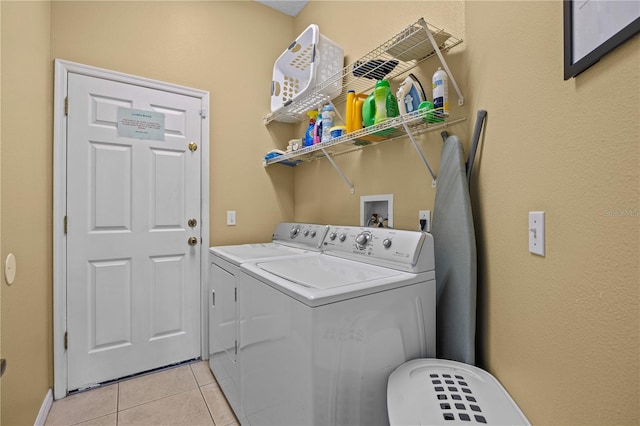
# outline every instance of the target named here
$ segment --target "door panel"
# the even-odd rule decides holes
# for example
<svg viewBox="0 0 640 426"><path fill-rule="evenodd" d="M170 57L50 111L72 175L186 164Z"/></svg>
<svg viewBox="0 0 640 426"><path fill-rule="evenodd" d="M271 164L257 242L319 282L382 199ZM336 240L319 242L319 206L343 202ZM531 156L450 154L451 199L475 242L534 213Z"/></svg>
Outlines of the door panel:
<svg viewBox="0 0 640 426"><path fill-rule="evenodd" d="M151 173L150 190L151 198L151 224L153 230L166 229L182 229L185 224L184 218L186 217L185 204L187 185L185 180L186 170L186 156L184 152L156 149L150 151L152 156L151 163L152 168Z"/></svg>
<svg viewBox="0 0 640 426"><path fill-rule="evenodd" d="M191 142L201 145L201 99L149 88L71 73L68 78L69 109L67 145L67 275L68 389L72 390L200 356L200 211L201 151L187 148ZM118 132L118 108L164 113L164 133L160 140L123 137ZM186 224L189 218L195 218L199 225L191 229ZM194 236L198 243L193 247L186 241Z"/></svg>
<svg viewBox="0 0 640 426"><path fill-rule="evenodd" d="M131 259L121 259L106 261L90 261L90 273L89 296L90 304L88 308L89 330L96 330L91 334L90 353L109 349L120 346L131 344L131 295L132 291L131 272Z"/></svg>
<svg viewBox="0 0 640 426"><path fill-rule="evenodd" d="M131 230L132 213L131 208L132 175L131 164L132 151L130 146L101 143L90 141L90 186L91 194L89 215L92 220L91 227L92 232L102 232Z"/></svg>

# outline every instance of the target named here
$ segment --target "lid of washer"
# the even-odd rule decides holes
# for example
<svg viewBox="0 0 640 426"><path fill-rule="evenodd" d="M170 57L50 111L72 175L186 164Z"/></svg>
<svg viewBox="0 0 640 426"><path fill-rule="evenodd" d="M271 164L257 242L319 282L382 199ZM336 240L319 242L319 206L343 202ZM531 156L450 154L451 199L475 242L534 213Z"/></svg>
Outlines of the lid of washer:
<svg viewBox="0 0 640 426"><path fill-rule="evenodd" d="M289 261L279 261L267 262L259 264L260 268L277 276L308 288L323 289L352 285L402 275L399 271L364 264L325 256L315 256L311 258L290 259Z"/></svg>
<svg viewBox="0 0 640 426"><path fill-rule="evenodd" d="M272 243L257 243L255 244L247 244L213 247L209 249L211 253L232 263L237 265L249 261L255 261L294 256L294 255L311 254L318 254L318 252L285 246L280 244Z"/></svg>
<svg viewBox="0 0 640 426"><path fill-rule="evenodd" d="M241 267L247 274L311 307L315 307L344 300L360 297L409 285L423 283L430 281L435 292L435 272L417 274L411 273L321 254L316 256L294 257L286 259L260 262L256 263L250 262L242 264Z"/></svg>

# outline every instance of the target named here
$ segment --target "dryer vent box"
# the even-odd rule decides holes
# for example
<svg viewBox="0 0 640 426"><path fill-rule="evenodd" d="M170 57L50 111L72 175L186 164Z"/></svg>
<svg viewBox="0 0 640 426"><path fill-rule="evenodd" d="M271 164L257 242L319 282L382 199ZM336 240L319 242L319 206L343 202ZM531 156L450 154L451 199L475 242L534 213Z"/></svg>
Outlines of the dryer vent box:
<svg viewBox="0 0 640 426"><path fill-rule="evenodd" d="M393 194L384 194L380 195L376 195L360 196L360 226L365 226L378 227L381 222L386 227L393 228ZM376 219L373 219L374 214L379 223L374 223Z"/></svg>

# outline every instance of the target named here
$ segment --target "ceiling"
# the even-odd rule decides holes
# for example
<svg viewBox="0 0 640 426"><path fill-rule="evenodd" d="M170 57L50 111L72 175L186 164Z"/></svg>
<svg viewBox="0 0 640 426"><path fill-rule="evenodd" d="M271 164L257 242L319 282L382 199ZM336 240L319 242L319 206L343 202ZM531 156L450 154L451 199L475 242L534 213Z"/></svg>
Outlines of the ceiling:
<svg viewBox="0 0 640 426"><path fill-rule="evenodd" d="M294 17L305 7L309 0L256 0L256 1L281 12Z"/></svg>

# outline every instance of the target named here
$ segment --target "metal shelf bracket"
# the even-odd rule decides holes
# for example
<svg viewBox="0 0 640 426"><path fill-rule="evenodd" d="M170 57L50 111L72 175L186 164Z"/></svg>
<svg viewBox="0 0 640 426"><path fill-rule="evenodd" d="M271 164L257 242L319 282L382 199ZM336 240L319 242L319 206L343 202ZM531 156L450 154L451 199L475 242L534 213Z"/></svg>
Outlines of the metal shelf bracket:
<svg viewBox="0 0 640 426"><path fill-rule="evenodd" d="M350 193L353 194L355 193L355 189L354 186L345 175L340 168L335 162L329 153L323 148L321 150L330 163L334 168L350 189Z"/></svg>
<svg viewBox="0 0 640 426"><path fill-rule="evenodd" d="M449 68L447 63L440 49L435 40L431 31L429 30L428 25L424 18L419 19L420 24L424 29L430 42L449 78L457 94L458 98L458 105L461 106L464 104L464 97L452 73Z"/></svg>
<svg viewBox="0 0 640 426"><path fill-rule="evenodd" d="M432 178L432 187L436 187L436 180L437 182L436 176L429 163L422 151L415 140L412 133L409 128L405 120L403 118L402 123L406 133L410 140L414 148L417 152L420 158L428 170Z"/></svg>

